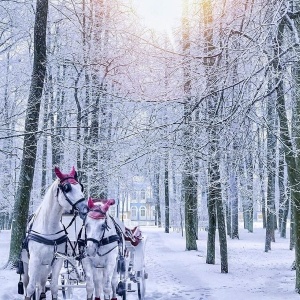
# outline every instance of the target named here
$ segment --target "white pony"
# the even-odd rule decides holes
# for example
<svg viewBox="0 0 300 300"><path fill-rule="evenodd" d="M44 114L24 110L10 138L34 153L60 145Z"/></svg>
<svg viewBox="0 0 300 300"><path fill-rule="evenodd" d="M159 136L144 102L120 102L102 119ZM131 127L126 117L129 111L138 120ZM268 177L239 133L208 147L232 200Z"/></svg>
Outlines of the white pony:
<svg viewBox="0 0 300 300"><path fill-rule="evenodd" d="M121 233L124 229L122 224L112 218L107 212L110 206L114 204L116 200L102 200L89 198L88 202L89 212L85 220L86 241L87 245L86 250L86 257L82 260L86 275L86 280L87 300L93 300L93 292L95 292L95 296L94 300L99 300L102 292L105 300L117 300L116 296L116 292L118 281L117 263L120 249L119 247L123 240L123 235Z"/></svg>
<svg viewBox="0 0 300 300"><path fill-rule="evenodd" d="M55 258L57 252L65 253L67 238L67 233L60 221L64 211L74 209L79 212L80 217L84 218L88 210L85 200L82 187L77 180L77 174L74 168L68 174L64 174L55 166L55 172L58 178L50 187L46 193L41 204L36 211L28 225L25 241L25 249L22 250L22 258L24 269L23 281L25 288L25 300L30 300L36 290L35 299L45 299L45 285L49 274L51 271L51 284L50 288L53 300L57 300L58 288L58 280L59 274L63 261Z"/></svg>

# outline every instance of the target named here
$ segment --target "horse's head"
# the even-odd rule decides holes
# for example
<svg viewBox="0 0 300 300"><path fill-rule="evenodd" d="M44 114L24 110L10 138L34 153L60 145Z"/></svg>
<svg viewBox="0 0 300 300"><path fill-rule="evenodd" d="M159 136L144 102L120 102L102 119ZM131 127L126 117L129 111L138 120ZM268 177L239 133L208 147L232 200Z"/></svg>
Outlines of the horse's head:
<svg viewBox="0 0 300 300"><path fill-rule="evenodd" d="M55 167L54 171L59 180L59 186L58 201L61 206L67 210L74 209L78 211L81 218L84 219L88 211L88 208L85 202L83 191L83 187L78 181L77 174L73 166L69 174L64 174L60 171L58 167Z"/></svg>
<svg viewBox="0 0 300 300"><path fill-rule="evenodd" d="M107 216L106 214L110 206L115 204L115 199L95 199L89 198L88 205L89 211L85 220L86 239L87 243L87 247L86 252L88 256L95 256L100 243L104 236L106 230L110 230L107 223Z"/></svg>

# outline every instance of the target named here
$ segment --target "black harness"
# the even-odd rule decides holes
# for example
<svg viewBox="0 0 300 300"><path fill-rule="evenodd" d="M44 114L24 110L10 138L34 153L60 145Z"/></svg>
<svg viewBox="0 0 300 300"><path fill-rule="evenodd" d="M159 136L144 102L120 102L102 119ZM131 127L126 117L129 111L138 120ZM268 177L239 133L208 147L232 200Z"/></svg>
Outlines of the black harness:
<svg viewBox="0 0 300 300"><path fill-rule="evenodd" d="M101 257L106 255L112 251L118 246L119 246L119 250L122 243L123 244L122 236L121 236L119 231L116 226L115 227L117 232L117 234L108 236L109 237L104 237L105 233L106 230L110 229L110 228L107 223L107 217L105 212L104 212L99 208L97 209L92 210L98 212L99 212L104 215L105 215L105 222L103 225L103 233L101 238L99 239L101 240L97 240L93 238L87 238L86 233L85 234L85 243L88 243L86 242L91 241L96 244L98 249L97 251L97 255ZM99 251L101 247L102 246L108 245L115 242L117 242L117 245L105 253L101 255ZM115 221L114 221L113 217L109 216L112 220L114 224L115 226L116 225Z"/></svg>
<svg viewBox="0 0 300 300"><path fill-rule="evenodd" d="M107 245L114 242L120 242L120 237L117 235L111 235L111 236L104 238L102 237L99 241L95 239L91 238L86 238L86 241L91 241L95 243L99 247Z"/></svg>
<svg viewBox="0 0 300 300"><path fill-rule="evenodd" d="M67 242L68 238L67 234L64 235L56 239L52 240L48 239L33 233L29 233L27 237L28 241L31 240L35 241L39 243L42 243L46 245L51 245L53 246L62 244L66 242Z"/></svg>
<svg viewBox="0 0 300 300"><path fill-rule="evenodd" d="M44 234L42 235L52 236L60 233L62 232L66 233L64 235L56 239L49 239L42 236L40 235L42 234L33 230L32 231L33 221L30 225L30 227L24 240L22 246L22 248L27 250L29 253L28 244L29 240L33 240L33 241L47 245L51 245L56 247L56 246L67 242L68 240L68 234L67 230L72 224L75 220L78 214L78 210L76 207L77 204L83 201L85 201L85 198L81 198L74 203L73 204L69 198L68 199L67 193L71 191L72 188L70 182L64 182L69 179L73 179L80 184L81 188L81 191L83 191L83 187L82 184L77 181L76 178L72 177L67 177L61 180L60 181L57 191L57 198L58 196L59 190L61 190L65 197L68 203L72 206L72 210L75 211L74 217L72 219L69 225L65 228L65 227L61 230L52 234Z"/></svg>

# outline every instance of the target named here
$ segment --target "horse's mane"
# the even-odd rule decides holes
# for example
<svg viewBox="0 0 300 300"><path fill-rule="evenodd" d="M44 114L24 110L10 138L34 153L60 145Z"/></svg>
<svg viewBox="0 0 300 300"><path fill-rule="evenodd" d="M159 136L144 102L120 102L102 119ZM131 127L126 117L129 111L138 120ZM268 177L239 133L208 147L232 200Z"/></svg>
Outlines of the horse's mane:
<svg viewBox="0 0 300 300"><path fill-rule="evenodd" d="M52 206L53 206L53 198L56 197L57 190L59 182L58 183L58 179L56 180L55 180L47 190L44 196L42 201L36 210L34 214L34 219L35 219L40 216L41 213L45 214L50 211ZM42 222L46 221L47 217L46 219L44 215L41 217Z"/></svg>

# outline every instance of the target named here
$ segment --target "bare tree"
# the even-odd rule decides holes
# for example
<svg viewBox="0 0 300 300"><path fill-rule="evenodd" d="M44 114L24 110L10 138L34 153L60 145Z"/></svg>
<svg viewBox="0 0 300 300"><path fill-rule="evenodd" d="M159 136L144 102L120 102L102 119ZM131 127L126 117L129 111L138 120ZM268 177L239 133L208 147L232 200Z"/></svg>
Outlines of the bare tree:
<svg viewBox="0 0 300 300"><path fill-rule="evenodd" d="M46 69L46 33L48 10L48 0L37 0L34 30L34 56L30 90L26 112L25 127L25 132L23 150L23 154L18 189L14 207L12 231L10 248L9 263L14 266L16 266L25 232L29 207L29 203L36 158L37 144L37 136L40 107Z"/></svg>

